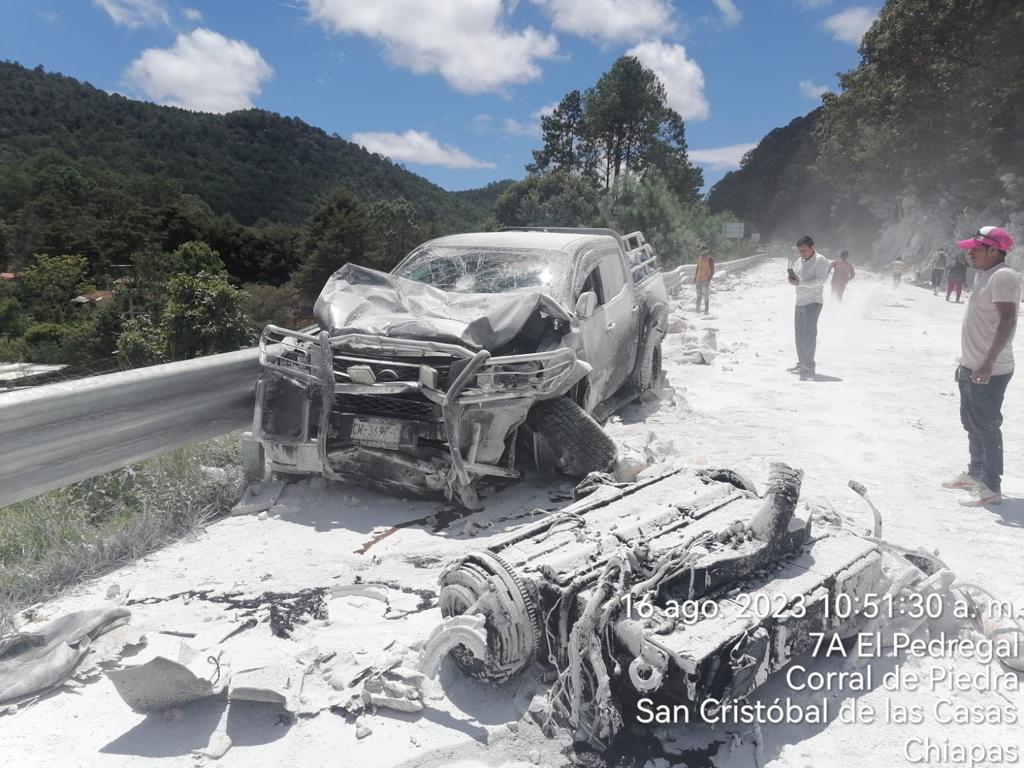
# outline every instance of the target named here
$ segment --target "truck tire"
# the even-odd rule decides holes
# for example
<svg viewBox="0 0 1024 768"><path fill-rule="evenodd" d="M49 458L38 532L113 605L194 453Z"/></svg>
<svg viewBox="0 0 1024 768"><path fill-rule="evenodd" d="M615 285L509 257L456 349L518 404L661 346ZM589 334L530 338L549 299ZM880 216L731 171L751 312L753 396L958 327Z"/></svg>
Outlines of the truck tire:
<svg viewBox="0 0 1024 768"><path fill-rule="evenodd" d="M582 477L593 471L607 472L618 458L615 444L594 419L580 405L565 396L536 403L532 408L527 418L526 424L543 445L543 453L550 456L558 470L570 476Z"/></svg>
<svg viewBox="0 0 1024 768"><path fill-rule="evenodd" d="M747 476L735 470L724 468L711 469L701 470L698 474L701 476L713 481L728 483L740 490L746 491L757 497L761 497L757 487Z"/></svg>
<svg viewBox="0 0 1024 768"><path fill-rule="evenodd" d="M272 479L276 481L282 481L286 483L295 483L315 477L320 476L315 473L304 473L275 470L271 472Z"/></svg>
<svg viewBox="0 0 1024 768"><path fill-rule="evenodd" d="M662 352L661 348L662 340L662 335L656 327L651 327L644 335L641 352L637 362L637 366L629 382L629 386L639 395L651 389L656 383L661 373Z"/></svg>

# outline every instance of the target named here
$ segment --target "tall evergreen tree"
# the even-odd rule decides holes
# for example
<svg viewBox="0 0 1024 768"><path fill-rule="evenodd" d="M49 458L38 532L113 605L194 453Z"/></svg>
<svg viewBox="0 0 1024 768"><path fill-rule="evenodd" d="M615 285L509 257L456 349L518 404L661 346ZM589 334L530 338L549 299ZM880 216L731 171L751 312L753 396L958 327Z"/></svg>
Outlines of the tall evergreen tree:
<svg viewBox="0 0 1024 768"><path fill-rule="evenodd" d="M301 295L308 299L315 299L328 279L335 271L348 262L366 264L369 221L366 207L353 191L343 188L318 200L310 216L303 226L300 241L301 263L293 278L293 283Z"/></svg>
<svg viewBox="0 0 1024 768"><path fill-rule="evenodd" d="M534 162L526 167L530 173L565 173L585 177L606 190L610 189L622 174L640 176L649 168L657 168L670 189L682 202L696 201L703 182L702 172L688 159L684 120L668 106L665 88L654 72L644 67L635 57L623 56L585 93L575 90L566 95L551 114L542 118L543 146L533 152Z"/></svg>
<svg viewBox="0 0 1024 768"><path fill-rule="evenodd" d="M366 266L386 271L391 269L416 246L429 237L429 225L422 218L414 205L403 199L389 201L377 201L367 205L367 217L372 245L366 259Z"/></svg>
<svg viewBox="0 0 1024 768"><path fill-rule="evenodd" d="M591 176L595 170L594 148L585 131L585 109L582 95L579 90L573 90L564 97L551 114L541 117L543 144L541 149L533 151L534 162L526 167L529 172L565 172Z"/></svg>

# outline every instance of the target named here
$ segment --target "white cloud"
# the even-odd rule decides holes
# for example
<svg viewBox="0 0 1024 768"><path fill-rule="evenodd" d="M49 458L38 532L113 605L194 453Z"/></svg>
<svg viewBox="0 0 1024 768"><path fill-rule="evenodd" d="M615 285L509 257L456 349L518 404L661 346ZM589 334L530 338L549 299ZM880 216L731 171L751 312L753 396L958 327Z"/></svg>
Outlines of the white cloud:
<svg viewBox="0 0 1024 768"><path fill-rule="evenodd" d="M186 20L193 22L198 22L202 21L202 14L199 10L191 8L185 8L181 11Z"/></svg>
<svg viewBox="0 0 1024 768"><path fill-rule="evenodd" d="M724 22L729 26L733 26L739 23L742 19L743 15L736 6L733 0L713 0L714 4L722 16Z"/></svg>
<svg viewBox="0 0 1024 768"><path fill-rule="evenodd" d="M229 39L215 32L201 28L178 36L173 46L166 49L146 49L125 71L125 82L151 101L195 110L219 113L253 107L252 99L260 93L262 82L273 75L273 70L262 57L258 50L241 41Z"/></svg>
<svg viewBox="0 0 1024 768"><path fill-rule="evenodd" d="M822 24L823 28L827 31L837 40L855 45L859 45L863 36L878 17L879 10L864 6L855 6L827 18Z"/></svg>
<svg viewBox="0 0 1024 768"><path fill-rule="evenodd" d="M504 133L514 136L535 137L540 137L542 133L539 118L533 121L518 121L511 118L507 118L503 121L502 128Z"/></svg>
<svg viewBox="0 0 1024 768"><path fill-rule="evenodd" d="M504 0L446 0L442 2L425 2L417 0L304 0L310 16L330 32L362 35L381 42L393 62L418 74L437 72L454 88L465 93L499 92L506 86L536 79L542 74L538 61L554 57L558 51L558 38L529 27L519 30L510 30L503 25Z"/></svg>
<svg viewBox="0 0 1024 768"><path fill-rule="evenodd" d="M710 116L710 109L704 93L704 75L699 65L687 56L685 48L681 45L653 41L640 44L627 51L627 55L634 56L646 67L652 70L665 86L668 105L687 120L704 120Z"/></svg>
<svg viewBox="0 0 1024 768"><path fill-rule="evenodd" d="M542 6L550 17L556 30L603 42L636 42L657 35L665 35L675 28L671 3L661 0L531 0L536 4Z"/></svg>
<svg viewBox="0 0 1024 768"><path fill-rule="evenodd" d="M116 24L134 29L143 26L166 25L170 23L170 16L162 0L93 0L94 4L106 12Z"/></svg>
<svg viewBox="0 0 1024 768"><path fill-rule="evenodd" d="M352 140L368 150L388 157L395 161L407 162L425 165L438 165L456 169L474 169L495 168L494 164L477 159L457 148L450 145L443 145L427 133L412 130L408 130L401 134L390 132L363 132L353 134Z"/></svg>
<svg viewBox="0 0 1024 768"><path fill-rule="evenodd" d="M35 15L42 21L51 26L58 24L61 20L60 14L56 12L40 10L36 10Z"/></svg>
<svg viewBox="0 0 1024 768"><path fill-rule="evenodd" d="M716 148L688 151L689 158L697 164L714 171L726 171L738 168L744 155L757 146L754 142L747 144L737 144Z"/></svg>
<svg viewBox="0 0 1024 768"><path fill-rule="evenodd" d="M531 114L533 117L539 120L543 117L553 114L555 110L558 106L558 102L554 102L543 106Z"/></svg>
<svg viewBox="0 0 1024 768"><path fill-rule="evenodd" d="M476 114L471 121L471 128L474 132L482 134L490 133L494 127L494 116L487 114Z"/></svg>
<svg viewBox="0 0 1024 768"><path fill-rule="evenodd" d="M831 4L834 0L795 0L798 5L805 9L812 10L820 8Z"/></svg>
<svg viewBox="0 0 1024 768"><path fill-rule="evenodd" d="M802 93L809 98L814 99L820 99L824 94L829 92L830 89L824 85L819 85L808 79L800 80L799 88Z"/></svg>

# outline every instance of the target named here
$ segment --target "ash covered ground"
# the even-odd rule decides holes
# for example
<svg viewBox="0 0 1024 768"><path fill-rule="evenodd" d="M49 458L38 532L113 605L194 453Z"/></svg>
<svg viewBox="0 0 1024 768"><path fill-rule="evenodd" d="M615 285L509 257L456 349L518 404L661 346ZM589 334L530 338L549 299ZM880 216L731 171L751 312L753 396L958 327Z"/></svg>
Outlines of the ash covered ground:
<svg viewBox="0 0 1024 768"><path fill-rule="evenodd" d="M963 308L908 284L894 290L887 279L862 273L849 287L843 304L826 303L819 330L818 381L801 381L785 370L794 363L792 290L785 282L785 260L772 259L747 272L716 281L709 316L695 315L688 290L673 303L674 324L664 346L666 385L607 424L624 457L636 465L727 466L741 471L762 485L774 460L805 470L801 504L828 507L870 528L870 512L846 484L851 478L865 484L884 517L886 539L905 546L937 549L960 579L981 584L1004 600L1024 607L1024 573L1017 567L1024 542L1024 477L1020 477L1024 424L1017 383L1011 383L1006 402L1004 503L996 508L965 510L938 484L964 466L967 450L953 377ZM949 693L930 690L792 692L778 674L755 694L763 702L788 695L806 706L830 698L832 718L820 724L667 727L627 734L609 755L575 754L567 734L546 737L530 716L531 707L548 687L536 669L498 687L466 679L449 659L436 681L422 684L422 711L404 713L389 709L346 715L335 689L309 692L311 703L289 718L270 705L209 700L146 716L129 710L103 673L0 720L5 765L18 766L277 766L533 766L595 765L824 766L845 764L904 765L907 736L967 743L1020 743L1019 725L875 722L845 722L837 715L844 700L874 707L932 707L938 695L971 705L1020 708L1024 694L979 684ZM242 627L264 592L298 594L322 587L327 619L299 620L283 638L259 624L224 640L234 672L265 664L314 659L329 651L324 678L351 679L365 669L413 661L411 646L441 620L433 597L444 563L469 548L478 548L536 518L532 510L557 508L550 495L564 486L557 479L535 476L485 498L486 511L460 517L447 514L440 503L402 500L317 480L290 485L270 514L226 518L202 532L43 607L43 617L103 604L112 583L133 601L132 627L148 630L152 645L182 640L159 630L217 639ZM985 666L973 659L908 658L877 663L878 676L894 667L926 673L935 666L980 673ZM230 737L230 749L217 758L216 733ZM834 659L816 663L822 672L848 669ZM208 599L236 592L250 601ZM375 586L352 590L354 581Z"/></svg>

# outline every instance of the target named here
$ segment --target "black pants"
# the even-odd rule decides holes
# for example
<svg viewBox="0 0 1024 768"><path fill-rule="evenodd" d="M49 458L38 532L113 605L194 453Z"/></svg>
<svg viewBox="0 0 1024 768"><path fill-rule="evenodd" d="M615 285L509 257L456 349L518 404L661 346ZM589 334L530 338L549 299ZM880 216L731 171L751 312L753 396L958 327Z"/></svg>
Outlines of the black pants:
<svg viewBox="0 0 1024 768"><path fill-rule="evenodd" d="M960 414L963 427L968 432L970 461L969 471L972 476L981 481L991 490L997 492L1001 491L1001 476L1003 472L1003 446L1001 430L1002 418L1001 409L1006 389L1013 374L991 376L988 384L977 384L972 381L972 370L960 365L956 374L960 395Z"/></svg>
<svg viewBox="0 0 1024 768"><path fill-rule="evenodd" d="M803 305L797 305L795 309L795 337L798 360L800 367L806 371L813 373L815 369L815 360L817 329L818 320L823 306L820 302Z"/></svg>
<svg viewBox="0 0 1024 768"><path fill-rule="evenodd" d="M934 290L937 290L940 286L943 276L944 272L940 269L933 269L931 273L931 282Z"/></svg>

